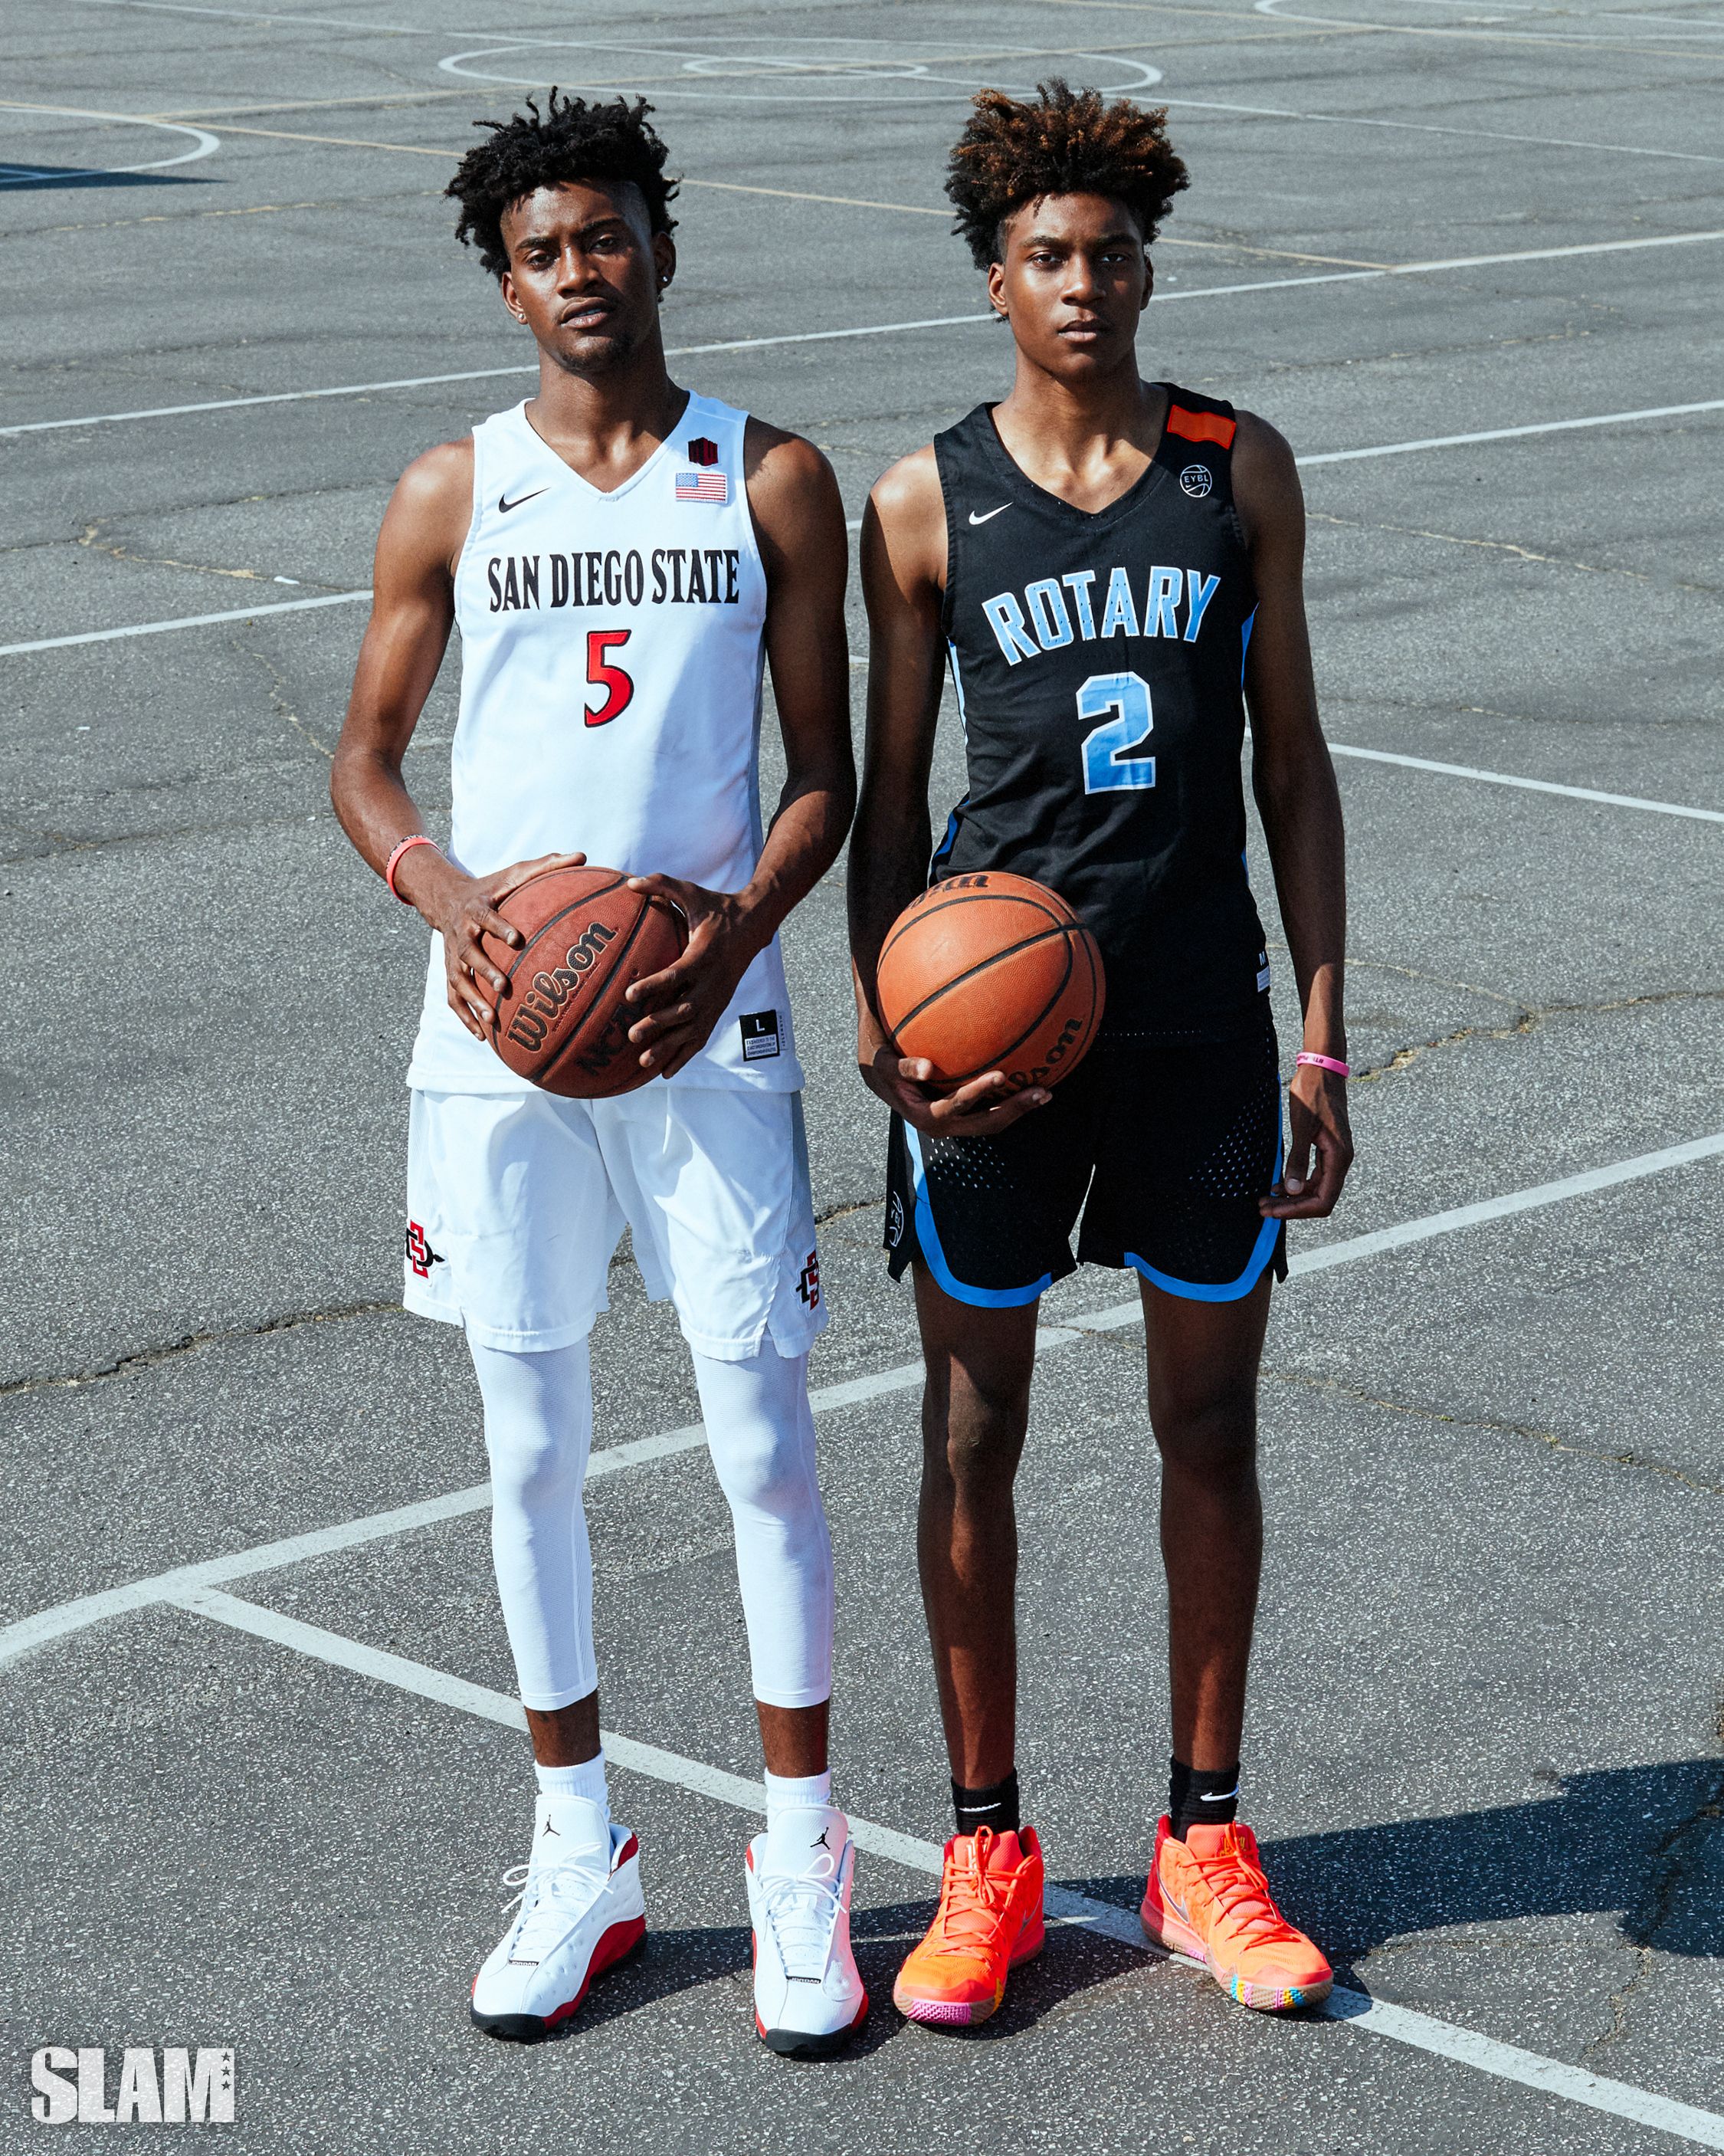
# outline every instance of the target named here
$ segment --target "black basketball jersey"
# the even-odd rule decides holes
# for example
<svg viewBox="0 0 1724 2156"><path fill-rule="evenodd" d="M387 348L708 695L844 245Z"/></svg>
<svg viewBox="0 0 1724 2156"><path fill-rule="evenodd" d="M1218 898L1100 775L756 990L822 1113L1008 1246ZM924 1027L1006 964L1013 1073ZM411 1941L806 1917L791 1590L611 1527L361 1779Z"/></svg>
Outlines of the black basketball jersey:
<svg viewBox="0 0 1724 2156"><path fill-rule="evenodd" d="M942 619L966 742L968 788L933 857L933 879L993 868L1029 875L1062 893L1097 937L1107 970L1104 1040L1222 1036L1249 1024L1269 982L1263 932L1247 878L1240 758L1244 730L1243 665L1256 601L1249 557L1233 500L1230 454L1236 425L1231 406L1164 384L1170 401L1162 439L1150 467L1121 497L1093 515L1034 485L1004 449L988 406L979 407L934 443L947 511L949 562Z"/></svg>

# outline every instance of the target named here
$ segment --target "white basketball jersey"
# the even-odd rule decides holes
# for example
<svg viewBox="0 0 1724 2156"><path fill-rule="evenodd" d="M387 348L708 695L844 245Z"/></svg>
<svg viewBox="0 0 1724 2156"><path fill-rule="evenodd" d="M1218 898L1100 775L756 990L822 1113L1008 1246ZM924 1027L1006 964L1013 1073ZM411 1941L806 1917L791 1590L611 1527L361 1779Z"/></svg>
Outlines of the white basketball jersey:
<svg viewBox="0 0 1724 2156"><path fill-rule="evenodd" d="M475 875L553 851L584 851L591 863L632 873L664 872L723 891L741 889L755 870L762 839L757 773L767 586L744 487L744 412L694 394L670 437L637 472L609 493L583 480L534 432L521 404L474 429L474 509L454 588L462 650L459 714L452 752L451 859ZM776 938L753 962L706 1047L670 1083L800 1089L781 952ZM423 1010L408 1082L436 1091L500 1093L531 1091L448 1008L441 937L434 934Z"/></svg>

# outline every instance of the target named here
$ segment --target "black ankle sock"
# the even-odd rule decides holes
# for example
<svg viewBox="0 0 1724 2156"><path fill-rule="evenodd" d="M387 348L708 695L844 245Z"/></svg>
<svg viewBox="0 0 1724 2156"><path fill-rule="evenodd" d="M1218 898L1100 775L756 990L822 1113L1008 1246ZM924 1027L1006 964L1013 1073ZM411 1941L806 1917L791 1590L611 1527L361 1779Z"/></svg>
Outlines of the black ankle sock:
<svg viewBox="0 0 1724 2156"><path fill-rule="evenodd" d="M991 1786L971 1789L952 1781L952 1790L959 1835L968 1835L984 1825L1000 1833L1016 1830L1020 1825L1018 1779L1015 1767L1004 1779Z"/></svg>
<svg viewBox="0 0 1724 2156"><path fill-rule="evenodd" d="M1176 1758L1170 1760L1169 1803L1170 1833L1183 1840L1190 1825L1199 1823L1223 1825L1236 1819L1240 1768L1237 1765L1224 1770L1194 1770Z"/></svg>

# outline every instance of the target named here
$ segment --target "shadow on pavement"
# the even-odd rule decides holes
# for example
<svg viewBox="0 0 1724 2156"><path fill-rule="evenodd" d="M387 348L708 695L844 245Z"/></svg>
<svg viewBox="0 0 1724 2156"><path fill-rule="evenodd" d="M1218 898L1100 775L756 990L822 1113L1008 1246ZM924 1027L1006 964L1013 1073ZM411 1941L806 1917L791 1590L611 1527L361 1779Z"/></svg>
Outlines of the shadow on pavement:
<svg viewBox="0 0 1724 2156"><path fill-rule="evenodd" d="M1285 1913L1318 1939L1337 1965L1411 1933L1529 1917L1614 1912L1630 1943L1694 1957L1724 1955L1724 1759L1714 1757L1564 1775L1547 1773L1552 1796L1516 1805L1265 1842L1265 1866ZM1135 1908L1142 1891L1142 1876L1064 1883L1095 1897Z"/></svg>

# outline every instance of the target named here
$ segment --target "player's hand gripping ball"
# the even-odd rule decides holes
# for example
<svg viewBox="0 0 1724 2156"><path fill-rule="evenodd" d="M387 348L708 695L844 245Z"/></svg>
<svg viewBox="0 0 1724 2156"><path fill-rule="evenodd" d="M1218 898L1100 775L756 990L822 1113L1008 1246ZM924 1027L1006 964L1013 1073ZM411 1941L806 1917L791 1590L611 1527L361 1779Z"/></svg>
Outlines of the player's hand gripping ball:
<svg viewBox="0 0 1724 2156"><path fill-rule="evenodd" d="M878 1013L900 1055L931 1062L936 1089L955 1088L992 1070L1001 1070L1011 1091L1054 1085L1078 1066L1098 1031L1106 1000L1102 961L1094 936L1059 894L1029 879L999 871L953 875L923 891L899 916L882 944L876 973Z"/></svg>
<svg viewBox="0 0 1724 2156"><path fill-rule="evenodd" d="M497 1001L496 1051L511 1070L552 1093L578 1099L623 1094L647 1082L654 1073L643 1069L627 1029L639 1014L623 1002L629 986L672 965L687 947L688 927L680 912L667 901L631 891L624 873L588 865L550 870L526 880L496 907L525 939L518 949L487 933L483 941L485 956L506 978Z"/></svg>

